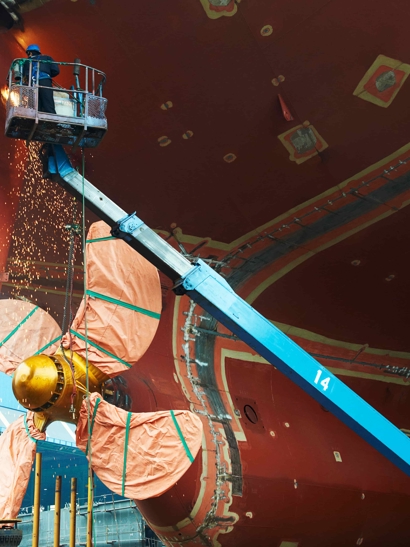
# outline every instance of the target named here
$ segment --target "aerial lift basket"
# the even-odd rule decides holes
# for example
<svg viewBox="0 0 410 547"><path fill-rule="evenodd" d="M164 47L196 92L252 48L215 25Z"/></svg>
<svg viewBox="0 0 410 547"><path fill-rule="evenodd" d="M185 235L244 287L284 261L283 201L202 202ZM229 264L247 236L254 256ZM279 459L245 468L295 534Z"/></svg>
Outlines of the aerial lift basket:
<svg viewBox="0 0 410 547"><path fill-rule="evenodd" d="M10 138L21 139L27 142L34 141L45 143L85 147L97 147L107 131L107 120L105 114L107 103L107 99L102 96L103 87L105 82L105 74L91 67L81 64L78 59L73 63L55 63L61 67L60 78L68 84L72 78L66 68L72 66L75 83L67 86L60 85L53 81L53 91L56 114L39 111L39 91L42 87L40 82L33 82L32 74L33 65L40 62L26 59L15 59L12 64L8 76L8 88L4 93L6 104L6 114L5 135ZM29 76L23 79L23 63L29 63Z"/></svg>

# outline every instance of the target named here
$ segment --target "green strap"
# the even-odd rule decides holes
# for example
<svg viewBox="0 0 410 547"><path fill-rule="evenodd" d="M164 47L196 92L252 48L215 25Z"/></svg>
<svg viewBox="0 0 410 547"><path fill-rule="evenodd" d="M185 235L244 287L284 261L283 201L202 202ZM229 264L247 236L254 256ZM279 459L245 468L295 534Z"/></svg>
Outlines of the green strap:
<svg viewBox="0 0 410 547"><path fill-rule="evenodd" d="M91 243L104 241L111 240L118 240L118 238L111 236L107 236L109 237L105 237L99 238L86 240L87 245L89 243Z"/></svg>
<svg viewBox="0 0 410 547"><path fill-rule="evenodd" d="M160 314L145 309L119 300L87 289L86 294L92 297L122 306L123 307L151 317L160 320Z"/></svg>
<svg viewBox="0 0 410 547"><path fill-rule="evenodd" d="M36 445L38 440L33 437L32 436L29 431L28 425L27 422L27 414L25 414L24 417L24 424L26 432L28 436Z"/></svg>
<svg viewBox="0 0 410 547"><path fill-rule="evenodd" d="M89 447L91 441L94 425L98 407L101 400L100 398L97 398L93 412L90 429L90 436L87 444L86 451L86 456L88 455Z"/></svg>
<svg viewBox="0 0 410 547"><path fill-rule="evenodd" d="M192 455L180 428L180 427L177 421L173 410L169 410L174 424L179 436L186 453L188 458L192 464L193 460L194 462L194 458Z"/></svg>
<svg viewBox="0 0 410 547"><path fill-rule="evenodd" d="M20 322L0 343L0 347L4 345L18 330L35 312L38 308L38 306L36 306L27 316L20 321Z"/></svg>
<svg viewBox="0 0 410 547"><path fill-rule="evenodd" d="M70 332L74 335L88 344L94 347L100 351L118 361L123 364L128 368L130 368L133 366L128 363L117 356L106 350L92 341L88 338L87 339L83 336L77 332L70 328Z"/></svg>
<svg viewBox="0 0 410 547"><path fill-rule="evenodd" d="M34 355L38 355L40 354L46 349L51 346L56 342L61 339L61 335L59 335L36 352Z"/></svg>
<svg viewBox="0 0 410 547"><path fill-rule="evenodd" d="M131 412L128 412L126 423L125 437L124 448L124 460L123 464L122 485L122 496L125 496L125 484L126 476L127 456L129 439L129 435L131 416L132 416Z"/></svg>

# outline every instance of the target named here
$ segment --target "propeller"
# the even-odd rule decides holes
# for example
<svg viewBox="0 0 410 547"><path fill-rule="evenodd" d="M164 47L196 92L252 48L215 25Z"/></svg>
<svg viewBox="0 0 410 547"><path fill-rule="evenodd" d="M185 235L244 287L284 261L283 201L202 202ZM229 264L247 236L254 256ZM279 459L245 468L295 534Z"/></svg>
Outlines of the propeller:
<svg viewBox="0 0 410 547"><path fill-rule="evenodd" d="M13 519L17 517L23 499L27 488L33 463L35 457L37 440L44 440L46 437L45 433L40 432L33 423L34 414L29 412L24 416L22 416L8 426L6 430L0 437L0 459L2 467L2 472L0 475L0 520L4 520Z"/></svg>
<svg viewBox="0 0 410 547"><path fill-rule="evenodd" d="M22 300L5 299L0 301L0 371L10 375L14 373L17 366L28 357L40 353L51 355L57 350L61 336L61 329L54 319L44 310L28 301Z"/></svg>
<svg viewBox="0 0 410 547"><path fill-rule="evenodd" d="M20 404L29 410L26 416L11 424L0 438L0 456L7 464L8 471L0 474L0 519L16 517L26 490L35 453L36 440L44 438L46 427L55 420L77 424L77 446L86 453L97 476L113 491L126 497L139 500L160 495L173 486L194 461L202 443L202 422L198 416L189 411L177 410L133 414L109 403L113 378L134 365L149 347L158 328L161 306L161 292L157 269L121 240L111 237L109 226L102 221L91 225L87 240L86 294L68 331L62 338L57 324L47 313L27 302L2 301L9 310L3 331L0 317L0 336L8 329L0 346L0 371L13 373L13 391ZM32 319L36 313L44 319L37 324Z"/></svg>
<svg viewBox="0 0 410 547"><path fill-rule="evenodd" d="M61 329L53 318L46 312L28 301L20 300L2 299L0 303L0 371L11 376L19 364L27 358L38 353L54 354L58 347L58 343L61 338ZM0 519L9 519L16 518L28 484L31 470L35 457L37 440L44 440L47 436L34 425L34 412L29 412L8 426L0 438L0 460L4 471L0 475Z"/></svg>

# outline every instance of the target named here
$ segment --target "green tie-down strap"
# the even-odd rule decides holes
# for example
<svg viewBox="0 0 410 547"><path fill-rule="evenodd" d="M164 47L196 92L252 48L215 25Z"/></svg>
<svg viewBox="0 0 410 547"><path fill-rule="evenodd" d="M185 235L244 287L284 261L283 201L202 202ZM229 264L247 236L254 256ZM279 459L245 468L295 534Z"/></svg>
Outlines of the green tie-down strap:
<svg viewBox="0 0 410 547"><path fill-rule="evenodd" d="M127 416L125 433L124 450L123 472L122 477L122 496L125 496L125 483L126 477L127 457L129 440L129 436L130 424L132 413L128 412Z"/></svg>
<svg viewBox="0 0 410 547"><path fill-rule="evenodd" d="M87 290L86 294L92 297L112 303L148 316L160 320L160 314L122 301L113 298L93 291Z"/></svg>
<svg viewBox="0 0 410 547"><path fill-rule="evenodd" d="M169 410L174 424L179 436L186 453L187 456L191 463L195 460L187 444L179 425L177 421L173 410Z"/></svg>
<svg viewBox="0 0 410 547"><path fill-rule="evenodd" d="M61 335L59 335L44 346L35 353L34 355L38 355L40 354L49 347L51 346L60 339L61 339Z"/></svg>
<svg viewBox="0 0 410 547"><path fill-rule="evenodd" d="M24 417L24 424L26 432L28 436L33 442L37 444L38 440L33 437L32 436L29 431L28 425L27 422L27 414L25 414Z"/></svg>
<svg viewBox="0 0 410 547"><path fill-rule="evenodd" d="M127 368L131 368L133 366L128 363L112 353L103 348L88 338L87 339L82 335L72 329L69 330L72 334L88 344L94 347L105 354L121 363L127 367Z"/></svg>
<svg viewBox="0 0 410 547"><path fill-rule="evenodd" d="M0 342L0 347L4 345L20 328L35 312L38 308L38 306L37 306L32 310L31 310L27 316L23 318L17 326Z"/></svg>
<svg viewBox="0 0 410 547"><path fill-rule="evenodd" d="M106 236L108 237L103 237L99 238L86 240L86 242L87 244L97 242L112 240L118 240L118 238L111 236Z"/></svg>
<svg viewBox="0 0 410 547"><path fill-rule="evenodd" d="M91 422L90 429L90 434L87 445L86 450L86 456L87 456L89 451L89 447L91 443L91 441L94 425L98 407L101 400L100 398L97 398L96 401Z"/></svg>

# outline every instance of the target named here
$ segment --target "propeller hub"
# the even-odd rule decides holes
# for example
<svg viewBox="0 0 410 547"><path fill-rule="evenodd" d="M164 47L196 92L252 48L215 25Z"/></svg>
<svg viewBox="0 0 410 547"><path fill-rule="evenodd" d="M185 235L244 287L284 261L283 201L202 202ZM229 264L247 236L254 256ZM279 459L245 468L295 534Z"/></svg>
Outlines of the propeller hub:
<svg viewBox="0 0 410 547"><path fill-rule="evenodd" d="M75 352L59 349L53 356L39 355L28 358L16 368L12 383L14 395L22 406L36 413L34 421L36 425L41 431L45 430L48 424L54 421L63 421L76 424L83 398L87 391L87 382L90 392L97 392L101 393L103 384L109 377L89 362L86 366L85 360Z"/></svg>
<svg viewBox="0 0 410 547"><path fill-rule="evenodd" d="M48 402L59 389L59 377L57 369L53 359L45 355L37 355L29 358L22 362L16 369L13 377L12 386L14 394L22 406L31 410L36 410L48 403Z"/></svg>

